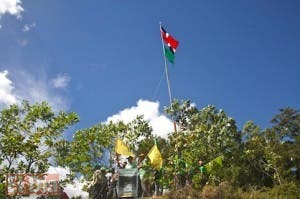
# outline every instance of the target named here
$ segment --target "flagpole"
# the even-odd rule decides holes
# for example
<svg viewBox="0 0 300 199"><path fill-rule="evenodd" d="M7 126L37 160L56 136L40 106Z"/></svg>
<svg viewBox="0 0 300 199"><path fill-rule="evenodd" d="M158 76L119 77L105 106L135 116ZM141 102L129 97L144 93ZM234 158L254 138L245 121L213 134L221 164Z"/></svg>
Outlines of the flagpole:
<svg viewBox="0 0 300 199"><path fill-rule="evenodd" d="M164 48L164 44L162 34L160 33L161 37L162 47L163 52L164 56L165 71L167 83L168 89L169 98L170 106L172 105L172 97L171 88L170 81L169 77L168 72L167 62ZM174 119L172 118L174 126L174 132L177 132L176 123ZM159 21L160 27L160 32L161 32L162 23L160 22Z"/></svg>

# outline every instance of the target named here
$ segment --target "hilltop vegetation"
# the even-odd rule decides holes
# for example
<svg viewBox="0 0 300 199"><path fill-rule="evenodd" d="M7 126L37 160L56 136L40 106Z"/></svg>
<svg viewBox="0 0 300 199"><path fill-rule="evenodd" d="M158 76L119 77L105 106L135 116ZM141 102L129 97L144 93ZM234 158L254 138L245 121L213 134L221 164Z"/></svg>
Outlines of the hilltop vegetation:
<svg viewBox="0 0 300 199"><path fill-rule="evenodd" d="M63 139L62 134L67 128L79 121L79 116L75 112L68 113L64 112L54 113L51 108L46 102L38 103L31 105L25 101L22 105L12 105L0 112L0 147L1 183L6 173L44 173L50 165L69 167L72 172L70 176L70 181L75 173L80 173L89 181L96 165L101 164L100 160L105 150L113 151L115 139L118 137L125 140L130 149L137 155L142 154L147 154L155 138L164 161L162 174L159 178L160 186L171 191L168 198L186 198L189 194L191 198L272 198L278 197L299 198L300 194L300 133L300 116L299 111L289 107L280 109L278 114L271 118L271 127L262 129L252 121L247 122L243 128L239 131L233 118L229 117L225 112L213 106L209 106L199 109L191 104L190 100L182 101L174 100L171 106L165 108L165 113L177 123L177 132L171 132L167 138L156 137L152 132L151 125L140 116L128 124L122 122L114 123L99 123L94 126L74 132L71 140ZM148 163L146 180L151 184L154 180L154 169ZM206 171L200 171L199 160L206 166ZM4 184L0 184L0 191L4 194Z"/></svg>

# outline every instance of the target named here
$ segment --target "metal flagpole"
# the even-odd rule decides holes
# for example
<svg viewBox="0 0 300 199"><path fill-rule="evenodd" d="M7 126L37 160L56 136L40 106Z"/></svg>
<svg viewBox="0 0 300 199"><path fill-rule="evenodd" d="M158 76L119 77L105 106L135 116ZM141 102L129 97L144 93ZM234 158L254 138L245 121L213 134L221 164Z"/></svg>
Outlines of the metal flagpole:
<svg viewBox="0 0 300 199"><path fill-rule="evenodd" d="M161 36L162 46L164 57L165 69L166 77L167 81L168 89L169 96L170 106L172 105L172 100L171 89L169 77L168 72L167 62L165 54L164 44L162 35L161 30L162 32L162 26L160 21L160 32ZM177 180L178 178L176 173L174 176L174 184L177 189ZM174 119L172 118L174 126L174 132L177 133L176 123ZM178 147L176 143L175 145L175 151L177 154L178 156ZM176 167L175 170L176 172Z"/></svg>
<svg viewBox="0 0 300 199"><path fill-rule="evenodd" d="M164 56L165 70L167 83L168 89L169 98L170 106L172 105L172 97L171 88L170 81L168 73L167 61L166 59L164 45L162 34L160 33L161 37L162 44L162 48ZM177 132L177 129L175 120L172 118L174 126L174 132ZM162 24L160 21L160 31L161 33L162 28L161 24Z"/></svg>

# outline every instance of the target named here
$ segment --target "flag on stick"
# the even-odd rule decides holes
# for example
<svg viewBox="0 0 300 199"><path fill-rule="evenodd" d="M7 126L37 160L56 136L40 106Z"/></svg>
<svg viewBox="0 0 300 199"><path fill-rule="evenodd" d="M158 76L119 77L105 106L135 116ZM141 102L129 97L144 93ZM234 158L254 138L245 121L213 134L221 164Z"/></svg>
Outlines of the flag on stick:
<svg viewBox="0 0 300 199"><path fill-rule="evenodd" d="M121 139L117 138L115 148L115 152L119 154L129 156L133 156L132 152L130 152L130 151L126 145Z"/></svg>
<svg viewBox="0 0 300 199"><path fill-rule="evenodd" d="M161 34L164 41L169 47L173 49L174 53L175 52L179 44L179 42L168 33L167 33L165 29L161 26Z"/></svg>
<svg viewBox="0 0 300 199"><path fill-rule="evenodd" d="M163 160L160 152L156 144L151 148L151 149L148 154L147 156L149 157L151 164L154 168L158 169L162 168Z"/></svg>
<svg viewBox="0 0 300 199"><path fill-rule="evenodd" d="M179 42L173 37L168 33L166 31L162 26L160 26L161 34L162 39L165 45L164 46L164 52L165 56L168 60L170 62L174 64L175 56L175 52L179 44Z"/></svg>
<svg viewBox="0 0 300 199"><path fill-rule="evenodd" d="M170 61L168 62L174 63L175 55L173 49L170 47L164 46L164 50L166 58Z"/></svg>

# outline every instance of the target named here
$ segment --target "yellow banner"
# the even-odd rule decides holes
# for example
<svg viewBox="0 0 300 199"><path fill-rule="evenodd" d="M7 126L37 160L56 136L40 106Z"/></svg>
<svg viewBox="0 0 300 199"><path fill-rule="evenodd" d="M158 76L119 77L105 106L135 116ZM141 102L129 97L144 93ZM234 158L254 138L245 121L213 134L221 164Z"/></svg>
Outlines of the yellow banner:
<svg viewBox="0 0 300 199"><path fill-rule="evenodd" d="M162 168L163 160L160 152L157 146L158 145L154 145L149 152L148 155L149 158L152 166L157 169L158 169Z"/></svg>
<svg viewBox="0 0 300 199"><path fill-rule="evenodd" d="M115 148L115 152L119 154L129 156L133 156L133 154L126 145L123 141L118 138L117 137Z"/></svg>

